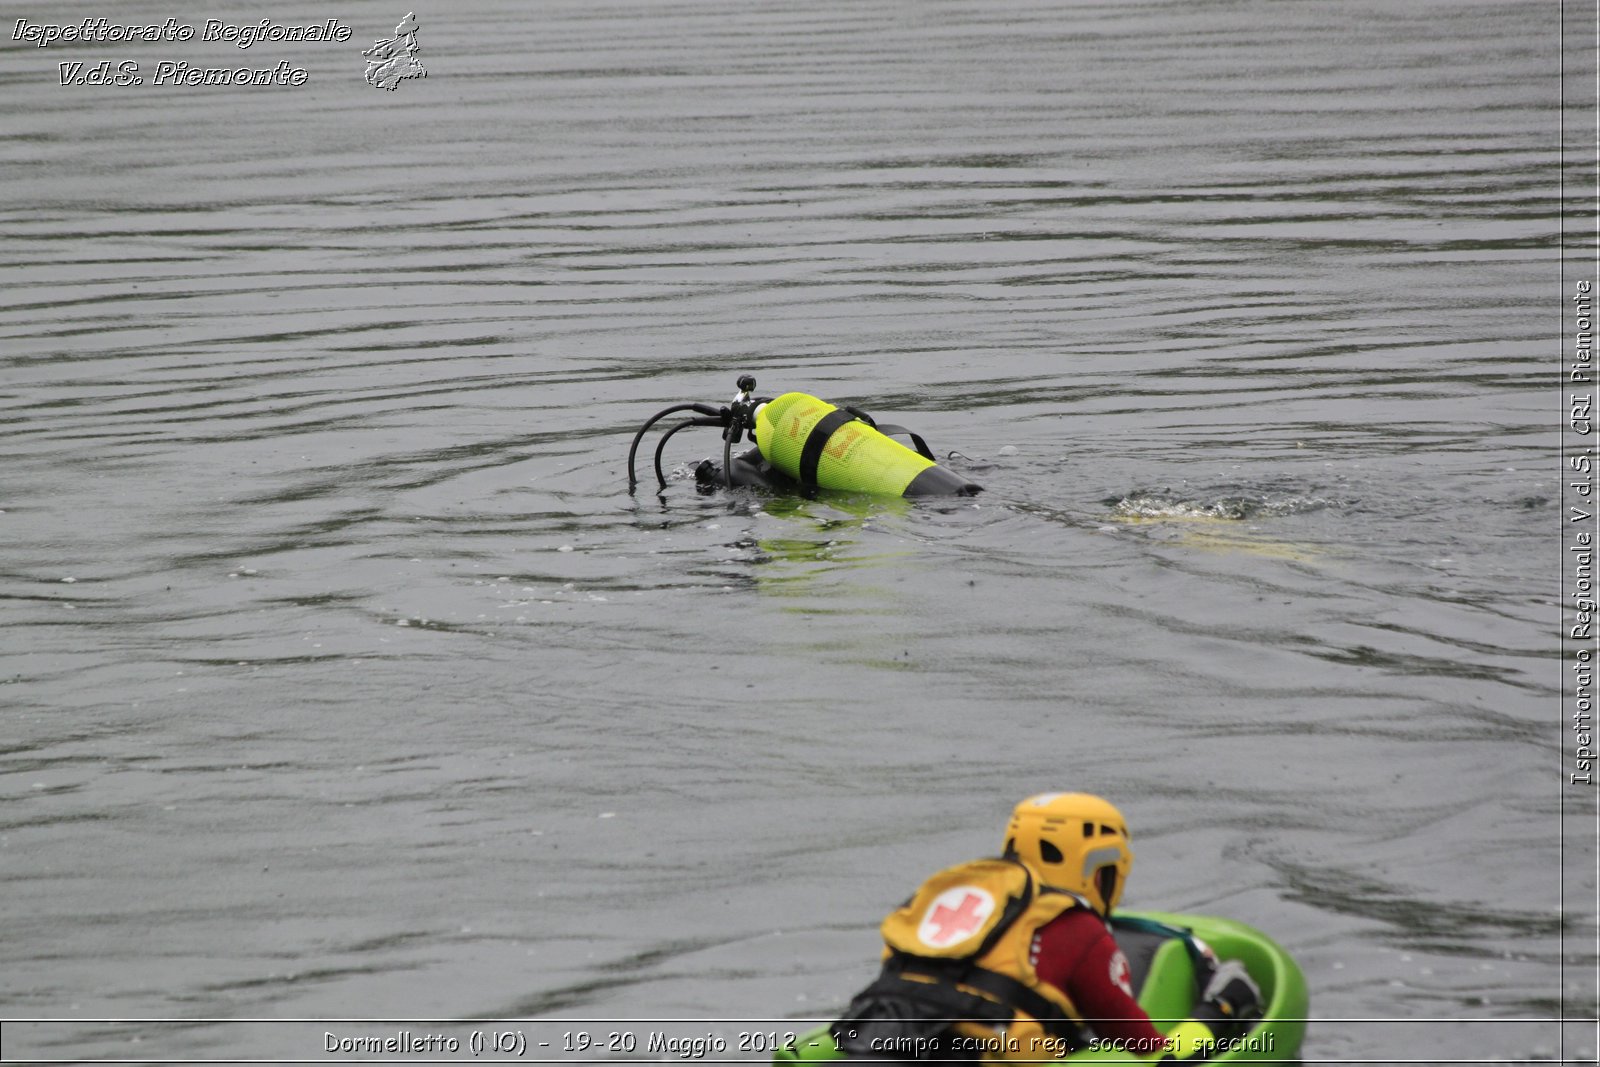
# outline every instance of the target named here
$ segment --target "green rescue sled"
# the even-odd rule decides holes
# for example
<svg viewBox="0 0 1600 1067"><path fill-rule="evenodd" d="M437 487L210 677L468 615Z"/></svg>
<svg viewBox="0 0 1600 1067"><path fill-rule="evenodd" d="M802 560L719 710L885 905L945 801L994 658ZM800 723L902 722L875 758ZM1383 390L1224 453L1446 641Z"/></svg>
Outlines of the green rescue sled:
<svg viewBox="0 0 1600 1067"><path fill-rule="evenodd" d="M1153 924L1187 931L1210 947L1220 960L1241 960L1261 989L1263 1013L1247 1033L1227 1040L1204 1063L1291 1063L1297 1060L1305 1029L1309 1000L1304 975L1291 957L1266 935L1248 925L1228 919L1169 913L1119 910L1112 921L1118 941L1128 956L1138 991L1138 1000L1159 1030L1166 1032L1191 1014L1198 992L1194 965L1184 940L1151 931ZM776 1065L843 1059L827 1026L808 1033L774 1055ZM1059 1061L1068 1064L1150 1064L1154 1058L1108 1048L1084 1048Z"/></svg>

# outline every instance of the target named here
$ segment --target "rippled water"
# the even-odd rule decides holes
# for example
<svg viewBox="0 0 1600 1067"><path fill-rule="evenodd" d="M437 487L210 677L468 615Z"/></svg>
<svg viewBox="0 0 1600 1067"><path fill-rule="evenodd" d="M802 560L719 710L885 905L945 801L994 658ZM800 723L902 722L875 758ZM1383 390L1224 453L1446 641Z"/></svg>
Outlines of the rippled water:
<svg viewBox="0 0 1600 1067"><path fill-rule="evenodd" d="M932 868L992 850L1008 808L1027 792L1068 786L1110 794L1132 817L1139 857L1128 904L1242 917L1278 937L1306 969L1313 997L1308 1059L1554 1056L1562 1038L1551 1016L1594 1014L1593 861L1563 862L1553 390L1556 12L1519 4L688 3L465 5L419 14L424 78L383 93L363 83L360 51L404 13L368 2L341 7L349 44L0 46L7 115L0 147L0 718L0 1018L68 1021L5 1031L5 1056L313 1057L322 1027L74 1023L71 1019L810 1018L834 1012L874 969L876 921ZM744 371L768 394L805 389L912 425L988 491L976 500L930 504L695 492L686 474L720 446L711 430L673 438L667 492L625 492L628 435L676 400L726 401ZM301 88L61 87L58 60L305 65ZM122 21L161 21L167 8L117 4ZM1566 1032L1567 1053L1593 1055L1592 1026ZM26 3L7 18L61 19Z"/></svg>

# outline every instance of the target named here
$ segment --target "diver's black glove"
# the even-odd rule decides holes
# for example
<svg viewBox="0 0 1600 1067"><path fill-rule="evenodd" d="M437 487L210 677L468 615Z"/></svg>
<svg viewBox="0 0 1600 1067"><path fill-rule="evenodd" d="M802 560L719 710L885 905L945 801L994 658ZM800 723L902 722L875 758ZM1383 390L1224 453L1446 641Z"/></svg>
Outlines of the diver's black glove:
<svg viewBox="0 0 1600 1067"><path fill-rule="evenodd" d="M1235 1035L1247 1029L1251 1021L1259 1017L1262 1009L1260 989L1239 960L1227 960L1216 967L1202 995L1202 1002L1195 1010L1194 1017L1209 1024L1218 1037Z"/></svg>

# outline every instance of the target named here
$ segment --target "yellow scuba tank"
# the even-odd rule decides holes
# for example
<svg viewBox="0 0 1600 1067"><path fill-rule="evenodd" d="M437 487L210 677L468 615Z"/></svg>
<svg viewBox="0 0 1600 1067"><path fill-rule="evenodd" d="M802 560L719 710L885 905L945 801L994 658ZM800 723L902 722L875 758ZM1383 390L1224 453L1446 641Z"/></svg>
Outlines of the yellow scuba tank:
<svg viewBox="0 0 1600 1067"><path fill-rule="evenodd" d="M738 379L738 393L726 407L692 402L674 404L654 415L635 433L628 452L628 492L633 493L639 484L634 461L645 432L669 414L694 412L663 432L655 450L654 467L659 489L668 487L661 456L668 441L683 428L711 425L722 429L723 461L719 468L709 458L695 468L696 485L703 493L719 487L756 486L788 491L798 487L808 495L818 488L858 493L912 497L976 494L983 488L935 462L925 440L903 427L878 423L858 409L837 406L804 393L793 392L774 398L755 397L756 379L747 373ZM732 449L749 433L757 446L735 456ZM891 434L908 436L916 446L915 452L891 439Z"/></svg>
<svg viewBox="0 0 1600 1067"><path fill-rule="evenodd" d="M763 404L755 413L755 440L762 457L776 469L800 482L802 486L883 495L923 496L932 495L972 495L982 488L885 435L858 415L808 394L791 391Z"/></svg>

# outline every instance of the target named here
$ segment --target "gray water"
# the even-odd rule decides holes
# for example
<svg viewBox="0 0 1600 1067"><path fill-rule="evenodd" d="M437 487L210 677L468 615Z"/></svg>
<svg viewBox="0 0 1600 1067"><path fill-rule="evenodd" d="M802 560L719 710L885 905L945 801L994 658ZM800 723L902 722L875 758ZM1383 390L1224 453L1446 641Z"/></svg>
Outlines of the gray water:
<svg viewBox="0 0 1600 1067"><path fill-rule="evenodd" d="M1519 3L488 3L419 12L423 77L375 90L359 54L405 13L370 1L339 6L349 43L0 45L0 869L0 1052L39 1058L315 1058L325 1033L391 1035L402 1026L127 1021L320 1019L519 1019L528 1036L665 1018L722 1035L828 1017L875 971L877 921L931 870L993 849L1011 804L1039 789L1099 790L1130 815L1138 859L1125 904L1243 918L1277 938L1305 968L1313 999L1308 1061L1593 1056L1593 1029L1549 1020L1595 1014L1592 900L1592 793L1564 793L1559 623L1556 176L1559 10ZM986 493L931 504L694 491L689 471L721 446L709 429L671 440L666 492L626 493L625 449L643 419L677 400L727 401L745 371L767 396L798 388L913 426ZM57 62L106 60L307 68L300 87L60 86ZM140 1L74 14L158 23L174 11ZM62 21L47 4L18 4L8 20ZM275 22L321 22L329 10L285 5Z"/></svg>

